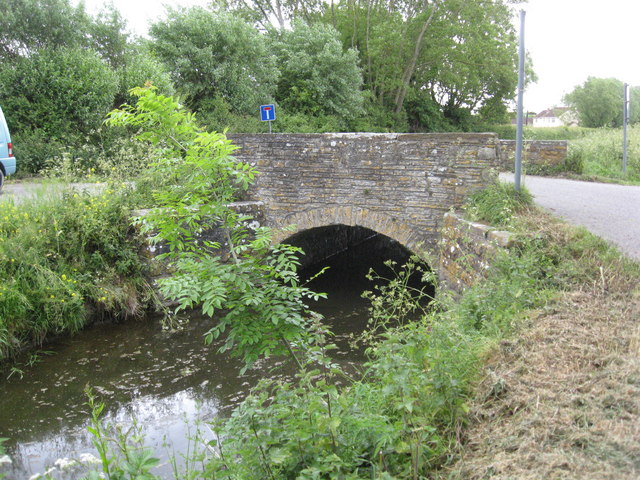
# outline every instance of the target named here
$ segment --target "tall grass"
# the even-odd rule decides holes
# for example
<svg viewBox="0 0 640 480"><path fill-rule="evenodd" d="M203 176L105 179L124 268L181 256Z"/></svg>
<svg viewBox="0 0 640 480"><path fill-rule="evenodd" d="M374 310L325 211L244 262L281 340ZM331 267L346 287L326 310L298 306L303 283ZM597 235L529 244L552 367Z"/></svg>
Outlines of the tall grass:
<svg viewBox="0 0 640 480"><path fill-rule="evenodd" d="M573 140L569 143L568 159L582 163L583 167L582 173L587 176L600 177L619 180L640 181L640 124L629 127L628 134L628 157L627 174L625 175L622 168L623 158L623 134L622 129L595 129L582 138Z"/></svg>
<svg viewBox="0 0 640 480"><path fill-rule="evenodd" d="M523 130L523 137L527 140L570 140L579 139L589 135L593 129L580 127L570 127L566 126L560 127L539 127L525 126ZM487 125L475 130L495 132L501 139L512 140L516 139L516 125Z"/></svg>
<svg viewBox="0 0 640 480"><path fill-rule="evenodd" d="M120 316L135 315L140 309L140 294L145 288L143 263L138 254L141 244L131 230L127 195L108 189L99 195L71 190L51 196L39 196L18 205L10 201L1 202L0 225L0 362L26 346L42 344L48 336L77 331L96 315Z"/></svg>

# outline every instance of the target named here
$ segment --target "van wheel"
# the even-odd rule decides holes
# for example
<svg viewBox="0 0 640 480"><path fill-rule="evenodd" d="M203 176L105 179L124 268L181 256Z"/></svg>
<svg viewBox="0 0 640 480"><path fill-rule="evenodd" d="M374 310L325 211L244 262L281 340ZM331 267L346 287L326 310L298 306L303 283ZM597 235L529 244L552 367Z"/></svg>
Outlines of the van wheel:
<svg viewBox="0 0 640 480"><path fill-rule="evenodd" d="M0 168L0 191L1 191L4 184L4 173Z"/></svg>

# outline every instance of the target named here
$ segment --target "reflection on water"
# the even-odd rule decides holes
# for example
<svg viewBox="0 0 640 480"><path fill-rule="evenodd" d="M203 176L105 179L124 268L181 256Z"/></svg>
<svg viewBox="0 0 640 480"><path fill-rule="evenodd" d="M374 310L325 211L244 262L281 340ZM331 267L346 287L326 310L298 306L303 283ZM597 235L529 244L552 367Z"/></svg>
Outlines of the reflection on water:
<svg viewBox="0 0 640 480"><path fill-rule="evenodd" d="M119 325L97 325L73 337L48 346L56 354L42 357L41 363L26 370L22 380L14 376L0 379L0 437L9 437L8 451L14 462L8 478L17 480L26 479L63 457L76 458L82 453L94 451L86 428L89 419L85 386L90 386L105 405L104 421L128 424L135 418L146 434L146 442L158 456L167 455L166 440L177 453L186 449L189 428L198 420L208 420L228 413L262 377L284 375L293 367L279 359L261 363L240 377L241 362L216 353L216 345L204 346L203 335L211 326L209 319L195 318L181 331L164 331L156 318ZM395 250L374 239L331 258L329 271L314 281L310 287L329 294L329 300L323 300L313 307L324 315L335 334L334 339L340 348L335 355L341 363L358 362L363 359L363 353L350 351L347 338L362 331L366 324L366 302L359 297L363 289L372 287L364 277L373 263L378 271L384 270L380 256L389 257Z"/></svg>
<svg viewBox="0 0 640 480"><path fill-rule="evenodd" d="M215 347L205 347L202 335L211 326L206 319L193 319L184 330L172 332L162 330L156 318L147 321L120 325L98 325L68 340L49 347L56 351L56 355L44 357L41 363L27 370L23 379L13 377L3 382L0 403L0 437L10 437L9 450L15 464L14 479L27 478L63 457L74 457L81 453L93 450L86 427L88 420L85 386L90 385L101 400L107 404L104 420L127 424L134 418L143 426L149 446L161 447L165 437L175 442L178 450L186 435L185 418L192 423L199 418L212 418L236 404L264 372L258 368L241 377L237 374L242 364L226 356L218 355Z"/></svg>

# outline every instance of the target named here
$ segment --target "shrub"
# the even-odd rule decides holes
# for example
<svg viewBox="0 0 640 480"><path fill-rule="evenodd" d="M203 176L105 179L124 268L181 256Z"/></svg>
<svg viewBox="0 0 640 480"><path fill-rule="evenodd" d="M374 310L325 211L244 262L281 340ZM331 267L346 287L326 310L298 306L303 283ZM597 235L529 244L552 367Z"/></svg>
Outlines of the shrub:
<svg viewBox="0 0 640 480"><path fill-rule="evenodd" d="M142 174L157 157L157 151L146 148L134 139L126 129L114 129L101 127L76 140L73 145L68 145L58 150L57 155L47 158L40 171L43 175L53 178L63 178L70 181L100 178L118 181L130 181Z"/></svg>
<svg viewBox="0 0 640 480"><path fill-rule="evenodd" d="M100 195L90 195L85 192L67 191L61 197L43 198L16 206L9 202L3 203L3 215L0 219L0 361L27 345L40 344L51 334L72 333L79 330L97 315L122 318L140 313L142 299L147 288L143 278L144 266L138 254L142 242L131 233L127 194L120 195L110 188Z"/></svg>
<svg viewBox="0 0 640 480"><path fill-rule="evenodd" d="M87 133L101 124L105 115L112 107L118 85L116 74L100 59L96 53L89 50L66 48L49 50L40 50L31 56L23 58L16 62L15 68L0 68L0 100L10 125L16 133L38 130L49 139L53 138L58 139L71 135Z"/></svg>

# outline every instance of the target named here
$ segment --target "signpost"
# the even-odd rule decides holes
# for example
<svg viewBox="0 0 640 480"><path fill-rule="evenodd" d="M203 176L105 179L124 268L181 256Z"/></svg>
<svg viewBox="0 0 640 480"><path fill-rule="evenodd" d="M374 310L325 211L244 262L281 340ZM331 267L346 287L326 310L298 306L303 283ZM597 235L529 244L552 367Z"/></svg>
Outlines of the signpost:
<svg viewBox="0 0 640 480"><path fill-rule="evenodd" d="M515 175L514 182L516 191L520 193L521 187L522 153L523 145L523 99L524 87L525 53L524 45L525 37L525 10L520 10L520 31L519 54L519 68L518 79L517 102L517 120L516 141L515 164Z"/></svg>
<svg viewBox="0 0 640 480"><path fill-rule="evenodd" d="M272 103L268 105L261 105L260 108L261 117L261 121L269 121L269 133L272 133L271 125L271 121L275 120L276 116L275 115L275 107Z"/></svg>

